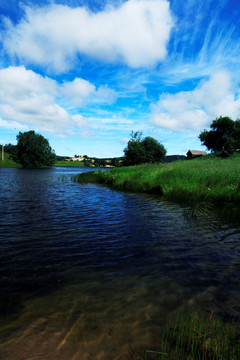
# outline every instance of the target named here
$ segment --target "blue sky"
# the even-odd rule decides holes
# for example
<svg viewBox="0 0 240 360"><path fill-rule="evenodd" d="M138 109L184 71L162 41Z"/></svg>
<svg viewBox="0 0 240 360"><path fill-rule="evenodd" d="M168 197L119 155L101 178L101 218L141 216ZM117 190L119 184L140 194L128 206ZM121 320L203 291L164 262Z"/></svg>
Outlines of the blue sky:
<svg viewBox="0 0 240 360"><path fill-rule="evenodd" d="M218 116L229 116L235 120L240 117L240 69L239 65L240 51L240 6L236 0L108 0L44 0L32 1L0 0L0 143L16 143L16 135L21 131L35 130L46 137L57 154L72 156L76 154L100 157L122 156L132 131L142 130L144 136L153 136L167 148L168 155L185 153L190 149L204 149L198 139L198 134Z"/></svg>

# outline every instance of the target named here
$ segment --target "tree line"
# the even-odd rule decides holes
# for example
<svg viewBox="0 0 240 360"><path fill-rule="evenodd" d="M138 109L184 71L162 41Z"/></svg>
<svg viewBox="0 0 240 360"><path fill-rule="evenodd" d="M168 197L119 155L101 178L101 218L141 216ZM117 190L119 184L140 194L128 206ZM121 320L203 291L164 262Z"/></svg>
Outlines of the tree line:
<svg viewBox="0 0 240 360"><path fill-rule="evenodd" d="M18 162L25 168L39 168L53 165L57 158L47 139L32 130L24 133L20 132L17 136L17 145L9 144L5 145L5 151L9 153L14 161ZM211 124L209 132L205 129L199 134L199 138L203 145L214 154L225 157L230 155L234 152L240 150L240 120L238 119L235 121L228 117L218 117ZM163 161L167 151L163 144L149 136L143 138L143 131L132 131L130 139L124 151L123 162L119 163L119 159L116 158L112 165L115 166L121 165L128 166L146 163L157 163ZM96 164L100 166L104 161L99 160Z"/></svg>

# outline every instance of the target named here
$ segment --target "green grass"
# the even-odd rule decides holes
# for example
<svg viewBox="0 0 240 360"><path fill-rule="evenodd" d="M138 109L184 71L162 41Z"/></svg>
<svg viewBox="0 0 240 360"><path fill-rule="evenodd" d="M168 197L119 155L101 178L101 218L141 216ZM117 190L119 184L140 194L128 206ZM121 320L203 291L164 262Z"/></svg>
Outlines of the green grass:
<svg viewBox="0 0 240 360"><path fill-rule="evenodd" d="M60 161L56 161L54 164L54 166L58 166L71 167L81 167L85 166L83 164L83 162L77 161L66 161L62 160Z"/></svg>
<svg viewBox="0 0 240 360"><path fill-rule="evenodd" d="M97 171L80 174L77 178L77 182L89 182L107 185L117 190L154 194L162 195L164 199L178 201L187 204L201 204L217 206L221 208L227 208L233 210L239 209L240 199L240 154L234 154L233 156L224 159L210 155L191 160L182 160L166 164L149 164L130 167L115 168L107 172Z"/></svg>
<svg viewBox="0 0 240 360"><path fill-rule="evenodd" d="M1 157L0 162L0 169L1 167L8 168L20 168L21 166L21 165L15 162L11 159L10 160L10 156L9 154L5 152L4 154L4 158L3 162Z"/></svg>
<svg viewBox="0 0 240 360"><path fill-rule="evenodd" d="M239 320L230 320L227 322L220 317L211 312L208 316L204 313L200 315L196 313L190 315L186 313L179 314L173 326L166 326L161 335L158 346L153 349L149 348L142 351L141 360L158 360L162 359L179 360L236 360L240 358L240 327Z"/></svg>

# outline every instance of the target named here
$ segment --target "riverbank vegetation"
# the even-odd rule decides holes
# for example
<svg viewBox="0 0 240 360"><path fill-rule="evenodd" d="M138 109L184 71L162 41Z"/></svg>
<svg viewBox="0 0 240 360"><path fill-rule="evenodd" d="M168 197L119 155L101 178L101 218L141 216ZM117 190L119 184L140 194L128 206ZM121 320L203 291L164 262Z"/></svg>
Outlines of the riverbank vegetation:
<svg viewBox="0 0 240 360"><path fill-rule="evenodd" d="M81 174L76 178L79 183L87 182L103 184L117 190L154 194L162 195L164 199L178 201L187 204L208 204L233 211L239 209L240 197L240 154L235 153L231 157L223 158L212 155L207 155L196 159L188 160L182 160L170 163L156 164L150 164L111 169L107 172L97 171Z"/></svg>
<svg viewBox="0 0 240 360"><path fill-rule="evenodd" d="M105 158L107 159L91 158L87 157L84 161L76 161L70 160L70 157L67 161L66 158L67 157L57 156L56 155L56 159L53 165L53 166L68 167L93 167L91 168L98 167L119 167L123 166L122 163L122 159L121 157L117 158ZM21 164L13 160L14 156L14 153L10 153L5 150L4 152L4 156L5 160L3 162L0 158L0 167L22 167ZM10 146L11 148L12 146L12 152L16 152L15 151L16 146L9 144L5 147L8 151Z"/></svg>
<svg viewBox="0 0 240 360"><path fill-rule="evenodd" d="M84 165L83 163L79 161L75 161L61 160L57 160L53 165L53 166L74 167L83 167Z"/></svg>
<svg viewBox="0 0 240 360"><path fill-rule="evenodd" d="M123 163L123 158L121 157L107 158L103 158L89 157L86 155L82 156L84 157L78 156L73 157L75 158L67 158L69 159L60 156L56 156L56 161L53 166L62 166L73 167L71 166L78 167L108 167L119 167L123 166L122 161Z"/></svg>
<svg viewBox="0 0 240 360"><path fill-rule="evenodd" d="M11 155L5 152L4 155L4 160L1 160L0 158L0 168L20 168L21 166L21 165L17 163L13 160L12 161Z"/></svg>
<svg viewBox="0 0 240 360"><path fill-rule="evenodd" d="M141 357L142 360L161 360L165 359L178 360L188 360L192 359L205 360L236 360L240 358L240 347L239 330L240 328L239 319L222 317L212 312L206 313L200 314L191 314L191 315L183 313L178 315L176 320L172 327L166 326L163 331L157 347L143 350Z"/></svg>

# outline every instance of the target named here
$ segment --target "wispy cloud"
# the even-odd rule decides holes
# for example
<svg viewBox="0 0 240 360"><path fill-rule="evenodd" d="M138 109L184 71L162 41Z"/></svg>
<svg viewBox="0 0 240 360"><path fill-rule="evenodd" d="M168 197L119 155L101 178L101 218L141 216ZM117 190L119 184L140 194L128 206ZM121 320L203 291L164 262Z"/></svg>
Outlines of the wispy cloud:
<svg viewBox="0 0 240 360"><path fill-rule="evenodd" d="M121 143L126 144L129 142L130 138L122 138L120 141Z"/></svg>
<svg viewBox="0 0 240 360"><path fill-rule="evenodd" d="M236 6L235 10L229 0L225 0L218 2L211 0L204 2L196 0L181 1L175 0L171 0L171 11L178 16L175 17L175 26L172 31L168 49L168 59L159 70L160 74L165 78L167 82L175 84L191 79L210 76L215 72L225 68L231 71L235 70L240 54L240 45L239 41L240 31L238 24L239 22L240 8Z"/></svg>
<svg viewBox="0 0 240 360"><path fill-rule="evenodd" d="M7 121L1 118L0 119L0 127L2 127L6 129L16 130L17 128L18 132L20 129L20 131L29 130L28 126L20 123L21 122L13 121Z"/></svg>

